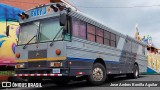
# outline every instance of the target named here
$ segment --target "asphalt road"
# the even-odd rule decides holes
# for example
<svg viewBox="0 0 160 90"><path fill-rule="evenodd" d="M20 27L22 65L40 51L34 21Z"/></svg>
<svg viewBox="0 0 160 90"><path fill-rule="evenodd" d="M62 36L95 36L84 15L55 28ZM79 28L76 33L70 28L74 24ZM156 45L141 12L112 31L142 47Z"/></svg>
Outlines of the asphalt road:
<svg viewBox="0 0 160 90"><path fill-rule="evenodd" d="M160 75L142 75L137 79L129 79L124 76L114 78L114 79L107 81L102 85L98 86L91 86L85 81L80 81L76 82L78 81L71 82L66 86L65 87L59 86L54 85L56 84L45 82L47 83L43 84L41 88L7 88L10 90L160 90L160 79ZM130 83L134 82L132 83L136 82L134 83L140 83L137 85L142 85L142 86L142 87L135 86L133 87L127 86L129 87L123 86L125 87L120 86L122 87L117 86L119 87L112 87L109 85L114 84L119 84L126 83L128 86ZM158 83L159 87L143 87L143 85L142 83L146 83L147 82L149 84L153 83L149 81L153 81L155 85L156 83L157 85Z"/></svg>

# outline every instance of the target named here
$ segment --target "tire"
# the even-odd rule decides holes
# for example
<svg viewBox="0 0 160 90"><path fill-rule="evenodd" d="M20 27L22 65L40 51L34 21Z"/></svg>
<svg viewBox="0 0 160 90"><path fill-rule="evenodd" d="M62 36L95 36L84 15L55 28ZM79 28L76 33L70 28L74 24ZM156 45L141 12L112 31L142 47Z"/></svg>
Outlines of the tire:
<svg viewBox="0 0 160 90"><path fill-rule="evenodd" d="M133 79L137 79L139 76L139 68L137 64L135 64L133 69L133 73L129 74L127 74L127 77Z"/></svg>
<svg viewBox="0 0 160 90"><path fill-rule="evenodd" d="M106 72L105 67L101 64L99 63L95 63L92 68L92 74L87 77L87 81L92 85L99 85L103 83L106 79ZM100 76L97 76L98 75Z"/></svg>
<svg viewBox="0 0 160 90"><path fill-rule="evenodd" d="M58 85L59 86L65 86L69 83L71 79L68 77L57 77L52 79L54 84Z"/></svg>

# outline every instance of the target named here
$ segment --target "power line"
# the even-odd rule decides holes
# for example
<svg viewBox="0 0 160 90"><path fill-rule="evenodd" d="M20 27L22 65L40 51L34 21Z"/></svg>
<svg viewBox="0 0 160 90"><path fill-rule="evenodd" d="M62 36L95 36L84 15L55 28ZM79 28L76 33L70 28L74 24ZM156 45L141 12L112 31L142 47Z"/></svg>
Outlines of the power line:
<svg viewBox="0 0 160 90"><path fill-rule="evenodd" d="M126 8L149 8L156 7L160 7L160 5L147 5L149 6L145 5L147 6L119 6L113 7L109 6L105 7L107 6L99 6L101 7L97 6L90 6L92 7L88 6L76 6L74 7L87 8L123 8L121 9Z"/></svg>

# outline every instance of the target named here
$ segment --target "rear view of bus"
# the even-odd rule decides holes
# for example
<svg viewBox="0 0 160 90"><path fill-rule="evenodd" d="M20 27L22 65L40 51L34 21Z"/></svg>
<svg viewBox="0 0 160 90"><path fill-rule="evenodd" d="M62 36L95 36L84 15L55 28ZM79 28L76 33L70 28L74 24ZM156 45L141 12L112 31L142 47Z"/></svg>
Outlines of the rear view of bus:
<svg viewBox="0 0 160 90"><path fill-rule="evenodd" d="M66 42L70 42L70 35L68 29L70 24L66 22L70 20L69 19L65 14L69 12L69 8L65 8L64 6L60 6L60 4L50 4L46 5L43 5L29 10L23 13L20 13L19 15L21 19L20 22L20 27L21 25L20 31L18 45L16 48L16 59L17 57L15 68L16 73L15 76L25 77L30 81L40 80L49 76L52 77L56 76L55 77L68 75L68 63L66 60Z"/></svg>

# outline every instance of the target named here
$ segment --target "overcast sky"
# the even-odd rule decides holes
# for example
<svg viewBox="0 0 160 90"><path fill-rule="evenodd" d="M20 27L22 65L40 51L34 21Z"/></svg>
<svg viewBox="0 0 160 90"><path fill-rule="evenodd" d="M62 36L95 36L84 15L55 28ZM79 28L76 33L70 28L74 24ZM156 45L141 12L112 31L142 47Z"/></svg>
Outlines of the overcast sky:
<svg viewBox="0 0 160 90"><path fill-rule="evenodd" d="M160 0L68 0L72 5L77 6L78 9L82 12L87 14L92 17L96 18L96 20L97 20L104 23L107 26L115 30L128 35L134 37L135 29L135 25L138 24L138 28L141 36L147 35L151 35L152 37L153 43L158 47L160 47Z"/></svg>

